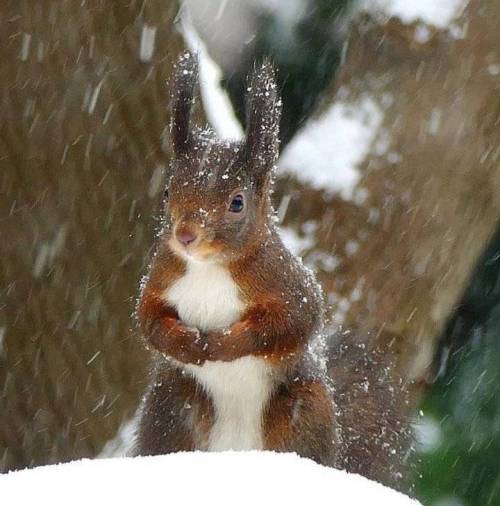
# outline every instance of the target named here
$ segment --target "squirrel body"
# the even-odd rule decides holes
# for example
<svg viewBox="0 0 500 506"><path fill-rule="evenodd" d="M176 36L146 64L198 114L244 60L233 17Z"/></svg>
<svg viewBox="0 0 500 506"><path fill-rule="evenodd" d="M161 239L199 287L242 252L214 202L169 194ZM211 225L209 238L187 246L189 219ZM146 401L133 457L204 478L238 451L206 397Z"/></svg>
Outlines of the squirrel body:
<svg viewBox="0 0 500 506"><path fill-rule="evenodd" d="M312 458L317 457L314 447L321 447L321 456L317 460L332 466L335 429L332 399L325 385L311 373L311 367L302 360L306 345L315 331L320 330L322 309L321 295L311 276L283 245L274 227L270 227L258 248L227 264L180 259L178 275L163 276L167 256L175 264L175 257L167 245L161 246L144 291L139 312L145 320L151 307L147 293L155 293L155 283L163 284L168 277L167 287L160 290L162 302L172 309L182 324L207 333L221 329L227 340L220 346L218 341L208 345L203 334L193 338L199 340L199 349L183 350L182 344L159 362L155 381L146 401L140 433L141 453L161 453L184 450L207 450L211 451L265 449L269 450L296 451ZM261 327L263 341L259 343L242 343L239 326L252 324L253 317L258 331ZM179 429L171 430L174 420L188 430L179 443ZM162 403L170 398L168 416L157 406L160 399ZM308 439L309 430L309 448L301 449ZM301 410L308 411L307 416L301 417ZM299 331L302 325L312 330ZM290 420L296 420L297 428L291 425ZM251 353L244 349L250 345ZM269 342L264 342L268 332ZM282 323L277 316L285 318Z"/></svg>
<svg viewBox="0 0 500 506"><path fill-rule="evenodd" d="M215 413L215 420L208 439L208 450L220 451L229 449L238 450L263 449L263 443L261 425L262 413L271 393L272 386L271 369L263 358L248 356L230 362L216 361L208 361L201 365L187 364L183 366L204 389L211 398ZM185 273L165 292L165 300L176 309L181 320L187 325L205 331L222 328L232 325L240 319L246 306L240 295L239 290L228 268L217 263L198 262L187 260Z"/></svg>
<svg viewBox="0 0 500 506"><path fill-rule="evenodd" d="M386 375L379 382L378 369L361 348L351 351L348 343L326 359L326 372L310 350L311 341L323 331L323 295L311 272L284 246L274 224L270 197L274 169L278 154L280 107L272 67L267 61L256 70L249 84L246 140L239 142L220 141L209 131L191 127L191 109L198 76L196 58L186 52L177 64L173 89L171 130L174 155L168 174L163 224L153 261L141 291L137 312L140 328L148 346L157 352L153 379L144 400L134 453L147 455L196 450L268 450L293 452L325 465L339 467L390 483L405 440L403 426L394 411L394 387L389 390ZM369 387L371 374L375 388L372 395ZM349 356L352 366L340 360ZM338 394L335 389L335 377L339 382Z"/></svg>
<svg viewBox="0 0 500 506"><path fill-rule="evenodd" d="M138 439L138 452L148 454L184 450L224 450L265 449L297 452L332 465L335 431L333 402L324 383L316 378L305 356L308 343L321 329L323 322L322 294L313 277L284 246L274 225L270 194L279 141L278 130L280 106L271 65L266 63L256 72L250 85L247 139L241 143L220 141L208 131L190 127L190 114L197 77L197 61L187 53L178 64L174 83L172 137L175 156L170 168L164 228L160 235L156 254L140 297L138 315L141 328L148 344L160 353L156 379L146 399Z"/></svg>

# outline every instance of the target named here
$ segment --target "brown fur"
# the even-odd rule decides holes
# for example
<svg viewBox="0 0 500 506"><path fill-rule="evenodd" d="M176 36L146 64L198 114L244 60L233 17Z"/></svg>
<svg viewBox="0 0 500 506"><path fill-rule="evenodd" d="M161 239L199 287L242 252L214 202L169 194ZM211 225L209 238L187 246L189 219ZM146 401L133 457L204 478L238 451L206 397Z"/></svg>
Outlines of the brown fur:
<svg viewBox="0 0 500 506"><path fill-rule="evenodd" d="M194 59L187 54L179 63L173 103L173 135L176 154L169 176L164 228L160 236L157 252L139 301L138 318L147 343L160 353L154 383L146 397L137 442L137 454L152 454L186 450L205 450L214 418L214 407L209 397L193 377L183 369L182 364L202 364L207 361L229 362L247 356L264 358L273 371L274 383L270 399L265 407L262 424L265 450L292 451L323 464L362 472L370 477L383 477L383 472L377 474L379 453L365 449L371 445L367 438L376 437L376 419L381 409L377 404L383 397L364 400L366 424L356 419L356 402L359 397L333 393L309 354L307 346L323 326L323 297L313 277L283 245L272 222L272 210L269 198L272 174L278 151L279 104L270 65L265 63L252 79L249 102L249 130L244 143L221 143L209 133L190 128L189 107L193 100L196 66ZM246 306L242 318L227 329L210 329L203 333L184 324L173 307L168 305L163 294L184 273L186 266L183 255L187 253L215 261L227 267ZM342 429L346 434L356 426L360 426L361 440L346 446L342 446ZM241 213L230 213L228 207L235 194L244 195L245 207ZM188 232L197 238L187 247L178 241L179 234ZM335 407L335 399L341 405L345 401L349 409L344 413ZM340 377L334 360L329 372Z"/></svg>
<svg viewBox="0 0 500 506"><path fill-rule="evenodd" d="M409 415L410 410L408 385L398 374L393 354L388 349L381 346L370 349L365 345L356 342L361 336L353 332L346 332L336 336L328 353L328 374L334 386L333 395L337 407L336 416L342 440L337 455L337 466L407 492L413 488L407 475L412 463L412 435L409 423Z"/></svg>
<svg viewBox="0 0 500 506"><path fill-rule="evenodd" d="M206 441L213 419L213 413L210 401L200 388L196 385L196 381L181 370L159 362L154 372L154 381L147 395L142 415L148 423L141 424L139 453L147 455L165 454L170 452L202 450L206 448Z"/></svg>
<svg viewBox="0 0 500 506"><path fill-rule="evenodd" d="M339 441L337 431L337 424L332 407L332 400L322 381L308 379L295 375L294 380L282 384L271 399L263 423L264 427L266 448L277 451L294 452L324 465L331 466L336 462L336 453L339 447Z"/></svg>

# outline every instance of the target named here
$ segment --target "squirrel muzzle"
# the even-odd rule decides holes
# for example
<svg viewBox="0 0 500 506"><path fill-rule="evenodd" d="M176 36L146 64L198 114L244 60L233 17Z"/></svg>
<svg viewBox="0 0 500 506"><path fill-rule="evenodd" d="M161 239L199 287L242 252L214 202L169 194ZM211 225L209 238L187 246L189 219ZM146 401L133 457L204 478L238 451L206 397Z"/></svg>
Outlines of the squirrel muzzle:
<svg viewBox="0 0 500 506"><path fill-rule="evenodd" d="M194 222L182 220L175 224L172 235L169 241L169 245L173 252L181 257L199 261L208 260L214 257L221 252L221 245L216 244L212 239L213 234L207 229Z"/></svg>

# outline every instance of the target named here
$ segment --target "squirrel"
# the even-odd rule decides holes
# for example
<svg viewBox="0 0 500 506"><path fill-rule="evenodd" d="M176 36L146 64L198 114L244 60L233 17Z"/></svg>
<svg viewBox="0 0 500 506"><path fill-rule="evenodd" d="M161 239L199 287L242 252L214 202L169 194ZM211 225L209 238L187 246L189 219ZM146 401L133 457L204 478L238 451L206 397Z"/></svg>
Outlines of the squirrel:
<svg viewBox="0 0 500 506"><path fill-rule="evenodd" d="M370 467L381 454L360 447L358 431L354 430L358 453L350 459L349 444L344 441L340 421L350 418L349 423L363 425L356 418L358 395L346 394L346 369L339 369L343 386L339 400L349 405L341 414L329 376L336 377L330 364L326 376L311 350L311 343L324 330L324 296L312 273L284 246L275 224L271 194L279 147L279 126L281 105L271 63L266 60L253 71L247 90L247 128L244 140L239 142L221 141L209 130L191 125L191 115L198 78L198 59L188 52L181 56L175 68L173 84L171 133L174 157L168 169L162 225L155 254L140 294L137 311L139 326L148 346L157 352L153 380L144 399L136 441L135 455L151 455L182 451L265 450L293 452L327 466L341 467L370 476L378 475ZM375 414L369 418L372 430Z"/></svg>

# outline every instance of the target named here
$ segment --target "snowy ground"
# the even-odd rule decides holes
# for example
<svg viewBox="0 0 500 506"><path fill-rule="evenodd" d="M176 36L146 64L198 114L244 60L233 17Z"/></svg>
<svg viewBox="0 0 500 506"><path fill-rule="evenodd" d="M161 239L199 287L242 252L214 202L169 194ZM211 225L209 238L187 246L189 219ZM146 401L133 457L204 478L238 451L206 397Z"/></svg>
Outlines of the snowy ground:
<svg viewBox="0 0 500 506"><path fill-rule="evenodd" d="M16 472L0 476L0 500L3 505L85 505L180 505L187 506L204 504L222 506L230 505L271 504L275 505L354 506L359 505L382 506L418 506L419 503L405 496L359 476L327 468L291 454L279 454L268 452L227 452L223 453L183 453L157 457L86 460Z"/></svg>

